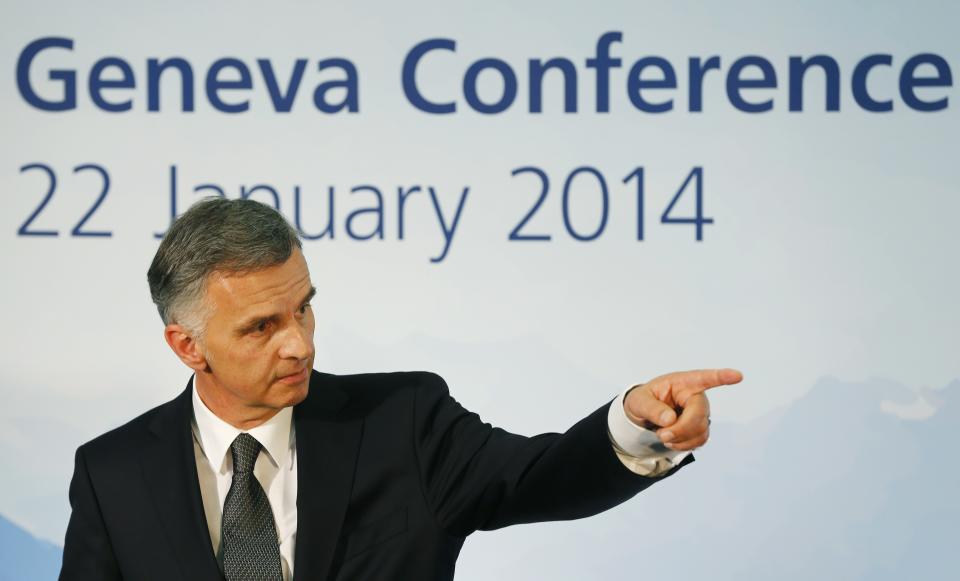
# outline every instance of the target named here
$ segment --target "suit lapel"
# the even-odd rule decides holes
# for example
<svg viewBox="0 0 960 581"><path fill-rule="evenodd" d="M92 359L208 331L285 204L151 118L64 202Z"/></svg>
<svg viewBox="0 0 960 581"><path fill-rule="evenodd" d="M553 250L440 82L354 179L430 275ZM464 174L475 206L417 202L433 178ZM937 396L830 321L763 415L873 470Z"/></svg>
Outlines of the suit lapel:
<svg viewBox="0 0 960 581"><path fill-rule="evenodd" d="M192 378L185 391L176 399L160 409L150 424L151 439L148 443L140 459L147 487L156 506L167 539L173 547L178 559L185 578L221 579L222 575L215 559L203 508L194 454L191 428L192 406L191 398Z"/></svg>
<svg viewBox="0 0 960 581"><path fill-rule="evenodd" d="M362 429L362 419L349 417L348 413L335 414L347 405L346 393L331 380L326 381L321 374L313 373L308 399L294 409L296 438L298 481L297 506L298 512L294 572L295 579L326 579L329 572L350 496Z"/></svg>

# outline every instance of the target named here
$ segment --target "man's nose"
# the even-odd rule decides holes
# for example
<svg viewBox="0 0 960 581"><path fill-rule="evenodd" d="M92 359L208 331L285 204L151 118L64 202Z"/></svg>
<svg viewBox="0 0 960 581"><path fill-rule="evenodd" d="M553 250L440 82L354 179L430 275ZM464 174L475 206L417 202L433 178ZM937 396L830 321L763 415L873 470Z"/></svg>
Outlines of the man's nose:
<svg viewBox="0 0 960 581"><path fill-rule="evenodd" d="M310 357L313 353L313 338L310 330L300 323L295 321L293 324L289 325L282 344L280 356L283 358L306 359Z"/></svg>

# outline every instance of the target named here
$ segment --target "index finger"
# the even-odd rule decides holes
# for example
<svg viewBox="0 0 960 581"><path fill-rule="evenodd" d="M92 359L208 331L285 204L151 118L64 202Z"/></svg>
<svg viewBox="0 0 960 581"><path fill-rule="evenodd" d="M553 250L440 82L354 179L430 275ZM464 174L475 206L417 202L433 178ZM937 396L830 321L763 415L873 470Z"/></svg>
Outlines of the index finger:
<svg viewBox="0 0 960 581"><path fill-rule="evenodd" d="M719 369L695 370L673 374L670 378L672 384L676 386L674 397L678 404L684 406L687 398L715 387L739 383L743 378L742 373L735 369L725 368Z"/></svg>

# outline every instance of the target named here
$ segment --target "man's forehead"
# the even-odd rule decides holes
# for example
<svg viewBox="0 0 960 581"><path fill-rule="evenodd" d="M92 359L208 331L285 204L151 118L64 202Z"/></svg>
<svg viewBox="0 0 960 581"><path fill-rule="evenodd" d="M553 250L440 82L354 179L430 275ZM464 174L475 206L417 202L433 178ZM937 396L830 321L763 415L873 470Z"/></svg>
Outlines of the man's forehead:
<svg viewBox="0 0 960 581"><path fill-rule="evenodd" d="M210 275L207 286L208 297L222 306L231 306L235 308L255 308L259 305L301 299L301 295L309 291L312 287L308 270L304 267L298 268L289 261L281 265L248 272L215 272Z"/></svg>

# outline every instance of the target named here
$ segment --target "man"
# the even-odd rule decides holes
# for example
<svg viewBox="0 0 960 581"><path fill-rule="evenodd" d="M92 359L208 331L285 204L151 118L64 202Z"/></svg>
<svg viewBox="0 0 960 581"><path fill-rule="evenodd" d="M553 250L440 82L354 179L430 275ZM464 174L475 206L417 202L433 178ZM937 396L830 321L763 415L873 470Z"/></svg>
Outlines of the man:
<svg viewBox="0 0 960 581"><path fill-rule="evenodd" d="M338 376L314 371L314 319L310 304L315 292L296 232L274 209L252 201L213 199L199 202L177 220L162 242L147 275L151 292L165 326L164 336L172 351L195 372L181 396L78 448L70 493L72 512L66 535L61 579L233 580L394 579L424 581L452 579L456 559L467 534L520 523L579 518L607 510L694 460L689 451L707 442L709 418L705 389L742 380L734 369L669 374L629 390L565 431L526 438L490 426L452 400L441 377L423 372Z"/></svg>

